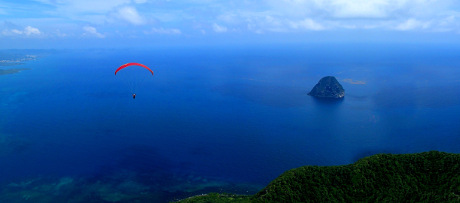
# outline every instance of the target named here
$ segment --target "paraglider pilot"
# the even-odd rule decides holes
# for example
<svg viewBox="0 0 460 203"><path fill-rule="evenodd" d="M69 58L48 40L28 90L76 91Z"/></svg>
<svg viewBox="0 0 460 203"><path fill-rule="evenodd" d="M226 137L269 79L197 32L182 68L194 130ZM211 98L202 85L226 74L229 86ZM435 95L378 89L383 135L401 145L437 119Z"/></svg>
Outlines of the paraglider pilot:
<svg viewBox="0 0 460 203"><path fill-rule="evenodd" d="M117 69L116 68L115 75L117 75L117 72L120 71L120 70L130 66L140 66L148 70L149 70L153 77L154 72L153 74L153 72L150 68L142 64L138 63L129 63L125 64L121 66ZM136 95L134 92L132 95L133 99L135 99Z"/></svg>

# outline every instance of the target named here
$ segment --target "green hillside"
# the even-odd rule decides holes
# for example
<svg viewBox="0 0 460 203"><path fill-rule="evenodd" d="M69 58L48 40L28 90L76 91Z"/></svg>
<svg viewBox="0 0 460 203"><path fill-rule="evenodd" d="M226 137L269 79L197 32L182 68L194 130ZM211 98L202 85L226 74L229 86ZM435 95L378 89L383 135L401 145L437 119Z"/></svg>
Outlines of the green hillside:
<svg viewBox="0 0 460 203"><path fill-rule="evenodd" d="M399 155L387 154L379 154L361 159L353 164L341 166L305 166L287 171L273 181L265 188L253 196L243 196L219 194L203 195L183 200L181 202L354 202L358 201L373 202L460 202L460 154L453 154L433 151L416 154L403 154Z"/></svg>

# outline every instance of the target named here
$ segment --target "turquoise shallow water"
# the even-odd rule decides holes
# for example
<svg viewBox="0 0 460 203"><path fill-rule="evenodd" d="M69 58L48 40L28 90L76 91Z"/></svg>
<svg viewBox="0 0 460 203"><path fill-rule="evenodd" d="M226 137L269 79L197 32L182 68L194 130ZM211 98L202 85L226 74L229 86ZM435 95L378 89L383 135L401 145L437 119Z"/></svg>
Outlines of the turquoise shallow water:
<svg viewBox="0 0 460 203"><path fill-rule="evenodd" d="M349 164L360 158L377 153L412 153L433 150L460 153L460 96L460 65L459 48L444 46L393 45L327 46L312 45L303 47L201 48L129 50L5 50L1 52L3 58L19 58L32 53L39 57L13 66L0 66L2 70L20 68L25 70L17 73L0 75L0 184L5 186L0 195L0 200L46 197L63 198L79 196L83 199L90 193L106 201L129 200L141 197L165 201L213 191L253 194L286 170L304 165L330 165ZM114 76L113 71L120 65L132 61L149 65L156 74L135 85L137 97L133 100L125 82ZM328 75L335 75L346 91L345 99L338 102L316 100L307 94L320 78Z"/></svg>

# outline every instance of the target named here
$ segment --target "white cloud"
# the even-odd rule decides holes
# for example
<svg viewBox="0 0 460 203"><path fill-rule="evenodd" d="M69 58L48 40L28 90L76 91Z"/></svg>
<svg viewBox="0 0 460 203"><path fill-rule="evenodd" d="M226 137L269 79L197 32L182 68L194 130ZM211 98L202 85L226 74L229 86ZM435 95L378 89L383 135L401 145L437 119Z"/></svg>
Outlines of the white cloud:
<svg viewBox="0 0 460 203"><path fill-rule="evenodd" d="M41 33L38 28L30 27L32 26L27 26L24 30L24 34L26 34L28 36L33 35L37 35L41 34Z"/></svg>
<svg viewBox="0 0 460 203"><path fill-rule="evenodd" d="M425 29L429 28L431 23L429 22L425 22L414 19L408 19L408 20L401 23L397 25L394 29L404 31L412 30L417 29Z"/></svg>
<svg viewBox="0 0 460 203"><path fill-rule="evenodd" d="M12 29L11 32L12 33L19 35L23 34L24 32L16 29Z"/></svg>
<svg viewBox="0 0 460 203"><path fill-rule="evenodd" d="M130 0L109 0L111 1L105 0L68 0L34 0L42 3L51 5L55 7L57 12L65 16L69 16L78 17L76 14L84 15L89 13L96 14L103 14L108 12L112 10L117 7L128 4L132 1Z"/></svg>
<svg viewBox="0 0 460 203"><path fill-rule="evenodd" d="M100 38L105 38L105 35L102 34L98 32L96 28L91 26L84 26L83 29L85 31L84 35L88 35L93 36Z"/></svg>
<svg viewBox="0 0 460 203"><path fill-rule="evenodd" d="M391 11L389 8L390 2L387 0L371 0L373 1L365 0L336 0L331 2L331 5L334 7L333 12L333 16L341 18L380 18L387 17L389 12Z"/></svg>
<svg viewBox="0 0 460 203"><path fill-rule="evenodd" d="M460 8L458 1L452 0L268 0L268 6L267 10L273 15L288 21L288 25L295 30L301 28L299 19L310 19L315 22L328 29L381 29L404 30L418 30L435 31L458 30L460 27L460 23L453 23L452 18L447 18L453 14L459 12L455 10ZM307 20L302 23L306 27L315 28L314 24ZM258 21L259 25L264 23Z"/></svg>
<svg viewBox="0 0 460 203"><path fill-rule="evenodd" d="M455 31L453 32L460 30L460 23L459 16L460 18L460 13L453 13L449 16L447 16L433 23L432 22L433 31L438 32L444 32Z"/></svg>
<svg viewBox="0 0 460 203"><path fill-rule="evenodd" d="M145 20L142 18L134 7L126 6L128 7L123 7L118 10L118 17L132 24L137 25L141 25L145 23Z"/></svg>
<svg viewBox="0 0 460 203"><path fill-rule="evenodd" d="M181 34L181 30L172 28L171 29L159 28L152 28L151 31L145 33L148 34L155 34L153 33L162 34L175 34L173 35Z"/></svg>
<svg viewBox="0 0 460 203"><path fill-rule="evenodd" d="M302 21L290 22L291 27L295 29L299 29L310 30L317 31L324 30L325 28L324 26L309 18L303 20Z"/></svg>
<svg viewBox="0 0 460 203"><path fill-rule="evenodd" d="M7 36L21 35L29 37L30 36L38 36L42 34L39 29L31 26L27 26L23 29L5 29L2 31L2 35Z"/></svg>
<svg viewBox="0 0 460 203"><path fill-rule="evenodd" d="M82 21L93 24L102 24L106 22L107 14L116 12L119 7L131 4L133 2L130 0L33 0L45 4L50 5L49 9L44 9L39 12L43 13L68 20Z"/></svg>
<svg viewBox="0 0 460 203"><path fill-rule="evenodd" d="M56 29L60 29L65 33L79 33L84 25L95 25L99 29L118 30L121 36L130 36L134 33L158 34L207 33L211 32L222 33L229 32L233 33L242 32L264 33L277 32L300 32L334 30L346 30L352 32L356 30L376 30L405 31L409 30L429 32L450 32L454 33L460 31L460 1L456 0L275 0L241 1L237 3L233 1L199 0L179 1L163 0L33 0L50 6L41 6L39 11L23 3L9 3L5 6L0 6L0 16L7 11L5 20L14 22L20 25L36 25L49 35L44 35L41 29L38 33L33 29L26 30L23 26L0 28L1 32L11 35L33 36L37 35L46 36L54 35ZM85 30L86 34L102 37L106 35L96 32ZM144 25L128 29L120 28L123 24ZM43 14L50 18L57 19L55 23L49 23L44 20ZM17 16L25 15L24 11L32 11L29 18L17 18ZM156 23L156 27L144 32L149 23Z"/></svg>
<svg viewBox="0 0 460 203"><path fill-rule="evenodd" d="M227 30L227 27L219 25L215 23L213 25L213 30L218 33L222 33L227 32L228 28Z"/></svg>
<svg viewBox="0 0 460 203"><path fill-rule="evenodd" d="M58 29L55 31L55 35L59 37L67 37L68 35L69 34L63 33Z"/></svg>
<svg viewBox="0 0 460 203"><path fill-rule="evenodd" d="M387 17L394 12L400 10L408 5L415 4L415 3L420 4L430 0L280 0L269 0L272 9L283 13L284 15L291 16L319 15L323 17L342 18L383 18Z"/></svg>
<svg viewBox="0 0 460 203"><path fill-rule="evenodd" d="M233 14L231 13L225 13L217 17L217 21L226 23L224 24L229 24L236 28L235 30L240 30L245 29L249 31L261 34L267 32L265 31L272 32L288 32L289 26L285 18L281 16L276 15L270 12L255 12L243 11L239 11ZM218 25L220 24L214 23L213 27L214 31L220 30Z"/></svg>

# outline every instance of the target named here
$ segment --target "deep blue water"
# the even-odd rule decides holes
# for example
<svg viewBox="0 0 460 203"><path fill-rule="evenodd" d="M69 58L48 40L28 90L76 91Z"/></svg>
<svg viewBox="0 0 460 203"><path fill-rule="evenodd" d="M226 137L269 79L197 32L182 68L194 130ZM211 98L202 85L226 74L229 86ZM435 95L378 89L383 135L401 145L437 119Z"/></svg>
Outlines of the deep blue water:
<svg viewBox="0 0 460 203"><path fill-rule="evenodd" d="M253 194L286 170L305 165L339 165L352 163L360 158L378 153L413 153L435 150L460 154L460 47L440 45L305 45L300 47L192 48L173 48L134 50L14 50L25 55L32 51L40 57L16 66L0 66L0 69L15 68L28 68L18 73L0 75L0 185L6 185L29 180L66 177L86 179L85 185L99 181L116 180L111 182L135 181L155 192L161 201L214 191ZM113 74L117 67L128 62L138 62L150 66L156 74L136 86L137 97L134 101L126 84ZM317 100L307 95L320 78L329 75L335 76L344 87L346 95L344 100L336 102ZM8 50L0 52L5 57L11 57Z"/></svg>

